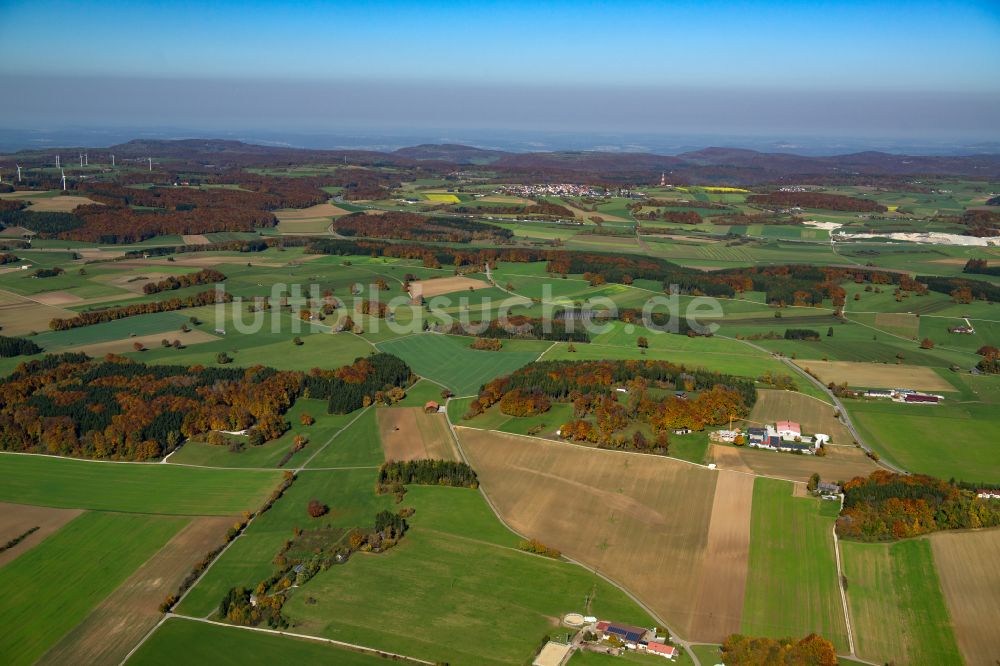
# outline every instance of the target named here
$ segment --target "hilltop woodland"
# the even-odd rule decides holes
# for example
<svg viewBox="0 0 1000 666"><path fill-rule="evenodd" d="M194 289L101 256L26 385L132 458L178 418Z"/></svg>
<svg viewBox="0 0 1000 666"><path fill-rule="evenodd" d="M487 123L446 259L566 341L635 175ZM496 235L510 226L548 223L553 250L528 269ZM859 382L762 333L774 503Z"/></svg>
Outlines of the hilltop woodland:
<svg viewBox="0 0 1000 666"><path fill-rule="evenodd" d="M308 376L300 372L282 372L260 366L243 369L145 365L113 354L98 362L82 354L50 355L21 365L0 385L0 449L99 459L147 461L168 454L186 438L216 430L238 431L250 428L250 442L262 443L280 436L291 426L283 417L298 397L307 392L311 397L328 399L330 412L344 413L374 399L383 390L410 381L410 369L398 357L378 353L332 372L316 371Z"/></svg>
<svg viewBox="0 0 1000 666"><path fill-rule="evenodd" d="M978 280L924 276L914 279L907 275L865 267L827 267L807 265L788 265L756 266L707 272L680 266L659 258L622 254L522 248L487 248L474 250L372 240L320 239L308 243L307 252L334 255L369 255L423 260L424 267L496 265L497 261L520 263L547 262L547 272L556 275L575 273L586 274L593 284L611 283L630 284L638 278L662 282L665 291L675 289L681 294L734 298L747 291L764 291L767 303L778 306L793 305L799 306L818 305L828 298L836 308L843 306L847 300L843 282L891 286L901 294L934 291L959 299L1000 301L1000 287Z"/></svg>
<svg viewBox="0 0 1000 666"><path fill-rule="evenodd" d="M837 531L840 536L865 541L882 541L911 537L947 529L973 529L1000 525L1000 503L977 498L975 492L962 484L947 482L924 475L901 475L878 469L867 478L857 477L844 484L844 507L837 521Z"/></svg>
<svg viewBox="0 0 1000 666"><path fill-rule="evenodd" d="M530 364L507 376L493 380L482 387L478 396L471 404L465 418L473 418L498 402L501 412L514 416L527 416L549 411L552 401L572 403L574 420L561 426L561 435L565 438L617 448L631 448L666 453L667 434L670 430L682 428L701 430L707 425L722 424L748 415L757 397L753 379L689 368L664 361L542 361ZM656 438L648 443L638 431L630 440L620 432L636 421L648 423ZM671 396L665 399L653 394L650 389L698 392L691 396ZM627 393L621 394L617 388L624 388Z"/></svg>
<svg viewBox="0 0 1000 666"><path fill-rule="evenodd" d="M810 635L798 641L790 638L776 639L764 637L755 637L733 634L726 639L721 646L722 660L727 666L836 666L838 661L834 647L829 641L815 634Z"/></svg>
<svg viewBox="0 0 1000 666"><path fill-rule="evenodd" d="M852 212L886 212L887 208L875 201L842 195L811 192L774 192L767 194L751 195L747 197L747 203L770 207L789 208L793 207Z"/></svg>
<svg viewBox="0 0 1000 666"><path fill-rule="evenodd" d="M339 234L346 236L462 243L467 243L473 240L489 240L501 242L514 236L512 231L476 221L450 217L428 217L414 213L388 211L379 215L358 213L339 218L333 222L332 228Z"/></svg>
<svg viewBox="0 0 1000 666"><path fill-rule="evenodd" d="M202 189L169 185L161 187L137 188L107 183L88 183L78 193L98 203L78 207L71 213L37 212L18 209L0 211L0 223L6 226L21 226L38 233L39 237L102 243L134 243L157 236L173 234L201 234L213 232L248 232L277 225L277 219L270 211L287 207L306 207L326 201L330 197L311 180L241 177L236 187Z"/></svg>
<svg viewBox="0 0 1000 666"><path fill-rule="evenodd" d="M149 282L144 285L143 290L145 294L152 294L191 286L207 284L213 284L225 281L227 277L220 272L212 269L204 269L194 273L179 275L181 276L170 276L158 282Z"/></svg>

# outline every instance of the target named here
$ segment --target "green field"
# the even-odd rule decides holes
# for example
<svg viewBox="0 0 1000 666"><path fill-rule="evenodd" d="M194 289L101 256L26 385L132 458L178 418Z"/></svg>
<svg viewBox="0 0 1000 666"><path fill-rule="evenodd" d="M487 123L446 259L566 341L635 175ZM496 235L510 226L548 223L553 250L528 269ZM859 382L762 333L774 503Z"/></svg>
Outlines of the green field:
<svg viewBox="0 0 1000 666"><path fill-rule="evenodd" d="M473 350L468 347L473 338L432 334L419 334L379 343L379 349L397 356L407 362L416 374L444 385L460 396L477 393L481 385L496 377L510 373L535 359L550 343L539 343L539 352L515 351L494 352Z"/></svg>
<svg viewBox="0 0 1000 666"><path fill-rule="evenodd" d="M127 662L132 666L174 666L185 663L210 664L284 663L299 664L336 664L340 666L373 666L386 663L386 659L373 655L351 651L321 642L250 631L178 618L169 618Z"/></svg>
<svg viewBox="0 0 1000 666"><path fill-rule="evenodd" d="M846 406L866 442L888 460L909 471L923 473L945 479L954 478L971 482L1000 482L1000 458L997 454L997 443L1000 439L1000 422L996 417L997 404L977 403L959 403L951 399L937 405L913 405L882 401L850 401Z"/></svg>
<svg viewBox="0 0 1000 666"><path fill-rule="evenodd" d="M926 539L915 539L886 545L844 541L840 542L858 654L870 660L914 664L956 664L962 662L938 579L930 545Z"/></svg>
<svg viewBox="0 0 1000 666"><path fill-rule="evenodd" d="M184 515L237 515L246 510L255 511L278 484L281 476L279 471L237 471L190 468L166 464L120 463L63 459L52 457L15 454L0 454L0 473L5 481L0 486L0 501L46 506L151 514Z"/></svg>
<svg viewBox="0 0 1000 666"><path fill-rule="evenodd" d="M187 521L183 518L94 512L81 515L44 541L0 569L0 622L7 628L0 636L0 654L5 664L31 664L66 633L85 618L89 611L117 587L137 568L165 544Z"/></svg>
<svg viewBox="0 0 1000 666"><path fill-rule="evenodd" d="M839 652L847 652L848 645L844 613L838 585L832 529L840 505L811 498L792 497L793 486L790 482L758 477L754 485L749 566L741 632L750 635L803 637L814 632L830 640Z"/></svg>
<svg viewBox="0 0 1000 666"><path fill-rule="evenodd" d="M401 545L379 556L355 557L346 565L325 570L290 598L284 607L298 628L307 633L354 642L452 664L523 664L531 658L542 636L554 630L551 620L573 610L582 610L585 596L595 593L592 610L599 616L651 626L651 621L619 591L577 565L526 554L514 548L518 538L499 524L478 492L465 489L412 486L403 504L416 508L408 534ZM477 641L466 640L471 631Z"/></svg>

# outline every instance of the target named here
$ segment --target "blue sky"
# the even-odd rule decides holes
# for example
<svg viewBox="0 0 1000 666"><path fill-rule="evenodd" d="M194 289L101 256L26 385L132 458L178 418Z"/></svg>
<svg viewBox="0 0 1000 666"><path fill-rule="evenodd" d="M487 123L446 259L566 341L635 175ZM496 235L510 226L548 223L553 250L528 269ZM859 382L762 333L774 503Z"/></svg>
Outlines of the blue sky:
<svg viewBox="0 0 1000 666"><path fill-rule="evenodd" d="M77 98L87 97L85 80L104 92L101 100L82 100L75 111L77 122L123 122L157 115L133 98L146 95L180 125L219 122L229 113L240 122L264 124L283 118L292 125L420 122L469 126L485 121L519 127L568 125L650 130L658 118L679 128L716 125L751 131L787 127L807 132L838 124L829 107L838 99L851 123L834 131L990 132L1000 116L1000 2L685 2L415 3L381 2L321 3L58 2L0 0L0 81L21 98L0 109L0 127L33 121L72 122L73 113L55 110L65 102L66 77L78 83ZM258 112L235 106L273 89L292 98L260 100ZM469 100L491 103L470 118ZM858 107L871 111L872 123L859 116Z"/></svg>

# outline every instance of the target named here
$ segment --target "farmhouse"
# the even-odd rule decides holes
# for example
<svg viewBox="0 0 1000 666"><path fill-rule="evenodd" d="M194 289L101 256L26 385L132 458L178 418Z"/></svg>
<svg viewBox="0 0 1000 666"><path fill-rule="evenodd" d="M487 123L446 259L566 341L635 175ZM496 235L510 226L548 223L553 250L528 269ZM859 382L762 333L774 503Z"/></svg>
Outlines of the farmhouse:
<svg viewBox="0 0 1000 666"><path fill-rule="evenodd" d="M438 402L432 401L428 401L424 407L424 412L428 414L436 413L440 410L440 406Z"/></svg>
<svg viewBox="0 0 1000 666"><path fill-rule="evenodd" d="M838 495L841 493L841 489L838 484L826 482L820 482L817 486L817 492L824 495Z"/></svg>
<svg viewBox="0 0 1000 666"><path fill-rule="evenodd" d="M656 642L649 642L641 641L638 648L647 652L650 654L661 656L667 659L674 660L679 654L677 649L671 646Z"/></svg>
<svg viewBox="0 0 1000 666"><path fill-rule="evenodd" d="M975 334L975 329L971 326L956 326L948 329L950 333L957 334Z"/></svg>
<svg viewBox="0 0 1000 666"><path fill-rule="evenodd" d="M870 398L890 398L894 397L894 392L890 390L884 389L872 389L866 391L864 395Z"/></svg>
<svg viewBox="0 0 1000 666"><path fill-rule="evenodd" d="M995 490L985 489L978 489L977 492L977 498L984 499L996 499L1000 500L1000 489Z"/></svg>

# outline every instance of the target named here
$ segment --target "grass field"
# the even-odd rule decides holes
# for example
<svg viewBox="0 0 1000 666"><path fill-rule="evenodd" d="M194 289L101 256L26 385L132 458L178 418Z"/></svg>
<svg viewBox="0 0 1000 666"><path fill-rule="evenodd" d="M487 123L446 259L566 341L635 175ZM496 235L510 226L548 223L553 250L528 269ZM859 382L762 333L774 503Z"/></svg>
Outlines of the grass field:
<svg viewBox="0 0 1000 666"><path fill-rule="evenodd" d="M106 513L86 513L75 519L45 541L4 567L0 576L0 622L7 627L17 627L17 631L4 631L0 640L0 651L6 664L31 664L86 616L93 607L127 578L130 573L152 555L186 523L186 519Z"/></svg>
<svg viewBox="0 0 1000 666"><path fill-rule="evenodd" d="M175 666L182 663L215 664L278 663L309 664L336 664L340 666L368 666L385 665L386 659L374 655L358 653L320 642L242 630L238 628L210 624L179 618L169 618L127 662L131 666Z"/></svg>
<svg viewBox="0 0 1000 666"><path fill-rule="evenodd" d="M321 572L287 602L284 609L301 631L457 665L523 664L531 658L542 636L558 630L554 622L566 612L583 610L585 598L591 595L593 613L648 626L652 621L620 592L579 566L517 551L517 538L497 521L477 490L411 486L403 504L416 508L409 531L400 545L381 555L355 557L346 565ZM468 640L471 631L477 640ZM310 596L317 602L305 603Z"/></svg>
<svg viewBox="0 0 1000 666"><path fill-rule="evenodd" d="M5 481L0 486L0 500L44 506L154 514L181 515L237 515L245 510L256 510L279 482L280 472L197 469L169 465L96 462L17 454L1 454L0 471Z"/></svg>
<svg viewBox="0 0 1000 666"><path fill-rule="evenodd" d="M858 655L870 660L906 664L941 664L960 663L961 659L935 569L930 542L925 539L915 539L887 545L841 541L840 544Z"/></svg>
<svg viewBox="0 0 1000 666"><path fill-rule="evenodd" d="M832 530L835 516L839 508L838 504L810 498L792 497L792 483L759 477L754 483L749 569L741 632L752 635L801 637L816 632L831 641L840 653L848 650L845 620L838 585Z"/></svg>
<svg viewBox="0 0 1000 666"><path fill-rule="evenodd" d="M379 343L380 350L396 355L408 363L415 373L446 386L460 396L477 393L482 384L498 376L505 375L535 360L539 353L522 351L512 352L503 351L497 352L471 350L468 346L472 338L429 334L419 334ZM543 342L541 349L546 348Z"/></svg>
<svg viewBox="0 0 1000 666"><path fill-rule="evenodd" d="M1000 422L996 418L996 405L980 403L963 403L947 400L939 405L911 405L885 401L849 401L846 405L866 442L887 459L909 471L929 474L943 479L955 478L972 482L1000 482L1000 459L997 455L996 441L1000 441Z"/></svg>
<svg viewBox="0 0 1000 666"><path fill-rule="evenodd" d="M875 388L904 388L928 391L952 391L953 387L930 368L921 366L893 365L837 361L829 362L812 360L797 362L802 367L811 370L825 383L847 384L852 387Z"/></svg>

